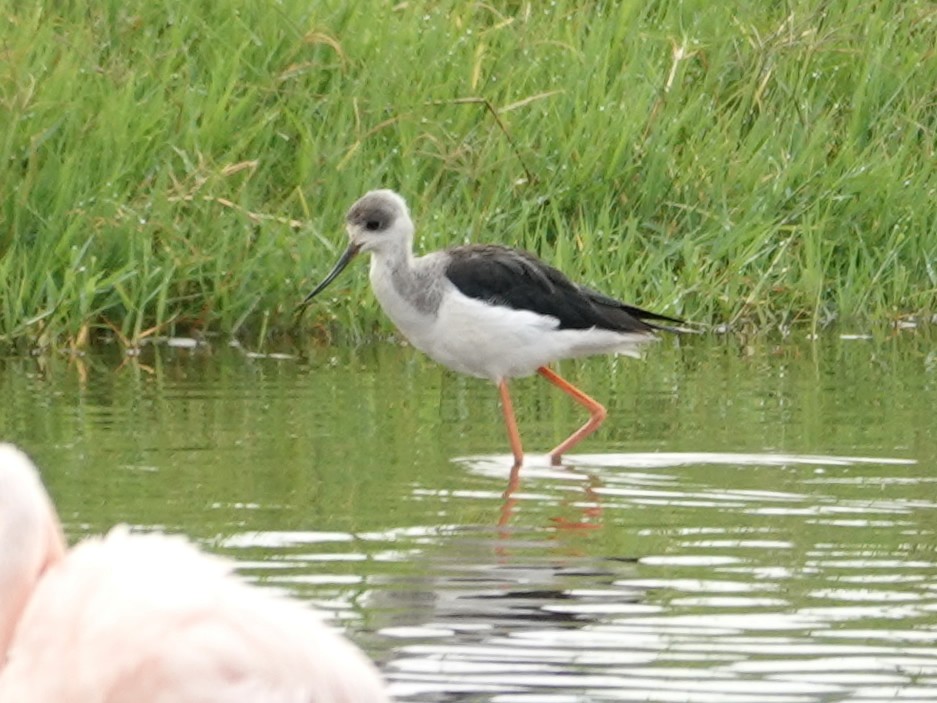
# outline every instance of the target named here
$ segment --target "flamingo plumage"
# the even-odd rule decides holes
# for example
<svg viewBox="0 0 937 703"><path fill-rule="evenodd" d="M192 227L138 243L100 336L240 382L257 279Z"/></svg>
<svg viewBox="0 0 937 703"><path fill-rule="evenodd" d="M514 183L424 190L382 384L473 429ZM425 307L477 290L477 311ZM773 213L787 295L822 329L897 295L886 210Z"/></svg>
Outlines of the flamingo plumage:
<svg viewBox="0 0 937 703"><path fill-rule="evenodd" d="M32 461L15 446L0 443L0 701L42 703L380 703L390 700L379 672L358 648L326 626L315 612L295 600L249 584L237 577L230 562L202 552L183 537L158 534L133 534L124 526L115 527L104 536L89 538L68 550L57 514Z"/></svg>

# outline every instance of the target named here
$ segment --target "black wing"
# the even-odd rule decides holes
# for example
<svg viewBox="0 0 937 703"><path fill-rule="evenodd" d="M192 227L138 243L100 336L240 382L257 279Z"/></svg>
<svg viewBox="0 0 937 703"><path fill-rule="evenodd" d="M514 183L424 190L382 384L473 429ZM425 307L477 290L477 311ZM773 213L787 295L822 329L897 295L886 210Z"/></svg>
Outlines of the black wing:
<svg viewBox="0 0 937 703"><path fill-rule="evenodd" d="M654 329L669 329L645 321L656 320L680 323L680 320L630 306L603 294L572 282L559 270L545 263L529 252L496 245L466 245L447 250L449 261L445 272L447 277L463 295L493 303L557 318L561 329L586 329L595 327L623 332L645 332Z"/></svg>

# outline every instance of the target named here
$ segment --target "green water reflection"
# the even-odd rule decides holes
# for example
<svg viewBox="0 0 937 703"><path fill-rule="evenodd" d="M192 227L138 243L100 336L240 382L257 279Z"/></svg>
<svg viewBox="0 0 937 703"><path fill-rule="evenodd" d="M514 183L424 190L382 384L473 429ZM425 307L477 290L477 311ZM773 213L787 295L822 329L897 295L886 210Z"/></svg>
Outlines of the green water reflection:
<svg viewBox="0 0 937 703"><path fill-rule="evenodd" d="M660 680L687 681L671 691L678 700L840 700L846 694L870 701L892 689L937 695L937 654L924 649L937 641L937 498L933 410L937 403L937 355L927 334L914 331L881 339L749 342L733 339L694 338L658 344L644 360L602 358L563 365L564 375L608 405L609 420L562 469L549 469L539 456L583 421L581 411L539 378L512 384L520 429L533 464L505 499L511 461L494 387L447 373L408 348L388 343L359 350L309 349L293 360L252 359L236 349L146 349L138 359L112 354L82 357L0 360L0 434L34 454L73 541L119 522L191 534L209 549L234 555L250 577L289 589L329 611L385 667L401 700L491 700L499 692L534 701L548 690L583 700L662 700ZM855 657L899 658L865 680L843 673L843 644L862 645ZM772 459L780 454L870 458L868 463ZM530 664L529 679L498 676L499 666ZM463 666L447 672L442 662L461 661ZM582 652L605 651L595 662Z"/></svg>

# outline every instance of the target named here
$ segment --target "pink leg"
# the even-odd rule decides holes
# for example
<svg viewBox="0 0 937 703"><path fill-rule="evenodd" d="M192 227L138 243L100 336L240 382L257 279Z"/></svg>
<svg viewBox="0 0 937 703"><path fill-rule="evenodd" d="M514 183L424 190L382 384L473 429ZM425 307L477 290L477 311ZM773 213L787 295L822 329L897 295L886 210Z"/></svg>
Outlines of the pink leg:
<svg viewBox="0 0 937 703"><path fill-rule="evenodd" d="M520 463L515 463L511 470L508 484L502 496L504 501L501 507L498 526L503 528L508 526L512 517L517 500L514 495L520 486ZM504 539L509 536L508 532L502 532L499 536Z"/></svg>
<svg viewBox="0 0 937 703"><path fill-rule="evenodd" d="M516 419L514 414L512 401L508 389L506 380L501 380L498 385L500 395L502 403L502 409L515 462L513 468L519 467L523 461L523 452L521 440L517 426Z"/></svg>
<svg viewBox="0 0 937 703"><path fill-rule="evenodd" d="M555 465L559 464L562 456L582 440L594 432L604 420L607 414L605 407L574 386L547 367L542 366L538 368L538 373L551 383L569 395L577 402L588 410L590 414L590 418L586 423L550 452L551 462Z"/></svg>

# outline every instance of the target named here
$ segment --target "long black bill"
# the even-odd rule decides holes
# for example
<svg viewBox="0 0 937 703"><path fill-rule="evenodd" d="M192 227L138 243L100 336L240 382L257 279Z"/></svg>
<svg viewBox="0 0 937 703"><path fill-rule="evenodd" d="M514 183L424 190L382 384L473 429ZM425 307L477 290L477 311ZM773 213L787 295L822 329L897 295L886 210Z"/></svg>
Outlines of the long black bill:
<svg viewBox="0 0 937 703"><path fill-rule="evenodd" d="M345 269L348 264L360 249L361 244L351 243L343 253L333 268L326 277L313 291L308 294L299 306L300 311L304 309L313 298L321 292Z"/></svg>

